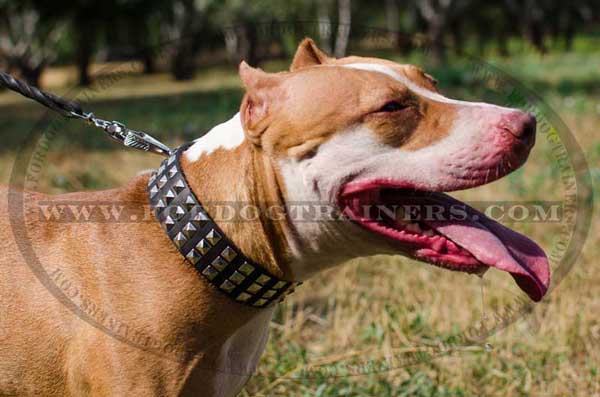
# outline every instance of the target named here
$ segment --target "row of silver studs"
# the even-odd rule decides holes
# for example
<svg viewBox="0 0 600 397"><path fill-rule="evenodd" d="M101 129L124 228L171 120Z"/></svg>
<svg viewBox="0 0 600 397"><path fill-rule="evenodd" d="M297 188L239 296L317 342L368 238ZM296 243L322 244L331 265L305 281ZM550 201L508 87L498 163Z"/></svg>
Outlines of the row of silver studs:
<svg viewBox="0 0 600 397"><path fill-rule="evenodd" d="M161 164L156 173L151 176L148 186L148 192L155 214L162 224L166 231L171 233L173 243L191 264L195 266L199 264L202 259L210 253L221 240L225 239L222 249L209 264L200 265L201 273L214 285L238 301L257 307L264 307L277 300L281 301L287 295L292 292L299 283L286 282L268 274L262 269L252 264L217 230L216 225L212 228L192 247L186 247L187 242L194 239L204 226L213 222L205 212L189 188L186 196L179 198L180 193L186 189L187 185L176 161L176 155L172 155ZM179 229L172 230L194 207L196 214ZM241 291L237 288L245 283L249 284ZM234 263L237 257L241 258L238 266ZM181 204L171 204L175 201Z"/></svg>

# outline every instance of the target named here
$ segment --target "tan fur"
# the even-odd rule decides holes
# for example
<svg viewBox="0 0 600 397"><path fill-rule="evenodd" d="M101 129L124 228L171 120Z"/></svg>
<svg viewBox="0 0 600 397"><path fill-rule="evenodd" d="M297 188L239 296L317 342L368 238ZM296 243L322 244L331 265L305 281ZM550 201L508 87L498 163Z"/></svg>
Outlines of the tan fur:
<svg viewBox="0 0 600 397"><path fill-rule="evenodd" d="M24 228L43 269L32 269L18 250L13 237L13 229L5 216L0 222L0 236L2 243L2 277L0 281L0 295L4 326L0 330L0 390L7 393L53 396L74 395L212 395L211 378L234 377L231 373L248 373L231 363L216 365L223 342L259 310L237 304L210 286L186 263L157 223L47 223L39 220L36 202L49 198L35 193L27 204L29 210ZM75 288L88 302L133 330L140 330L161 343L176 343L176 352L148 351L130 346L96 329L65 308L40 282L33 273L57 274L57 268L61 277L50 278L59 283L65 279ZM129 185L113 191L55 196L53 200L117 201L132 206L147 205L146 191L147 176L135 178ZM19 208L7 208L7 189L2 189L0 196L0 212L18 214ZM241 247L247 244L243 240L237 240Z"/></svg>
<svg viewBox="0 0 600 397"><path fill-rule="evenodd" d="M148 174L134 179L125 187L104 192L78 193L51 197L1 188L0 193L0 212L17 218L24 208L7 206L24 195L27 215L13 224L6 215L0 219L0 304L2 311L0 334L0 395L87 396L208 396L233 395L247 379L267 339L260 327L268 328L269 312L236 303L208 284L182 258L157 222L97 223L51 223L39 219L39 200L79 200L91 202L122 202L134 209L148 205L146 190ZM268 204L285 205L286 193L276 159L302 158L336 133L355 124L367 124L384 144L413 150L429 145L445 136L454 117L451 108L416 97L401 84L381 74L324 66L361 62L382 62L427 89L435 89L432 80L417 68L375 59L350 57L338 61L328 57L309 40L301 43L289 73L269 74L241 65L240 74L248 92L240 108L247 141L233 150L218 149L195 162L183 161L182 167L193 190L212 216L218 218L213 204L220 202L250 203L263 208ZM220 226L244 253L279 277L290 279L290 249L283 236L294 232L285 219L274 221L262 217L251 223L221 222ZM374 114L389 99L414 104L414 108L396 115ZM88 317L97 320L103 316L113 318L112 332L121 335L124 326L130 332L121 340L83 320ZM132 345L134 330L152 338L158 346L148 348ZM39 268L31 258L24 258L17 243L30 244L40 262ZM69 310L69 303L80 299L79 314ZM235 345L232 336L239 333L246 346ZM166 354L161 345L175 347ZM61 289L50 292L57 284Z"/></svg>
<svg viewBox="0 0 600 397"><path fill-rule="evenodd" d="M456 111L453 106L433 101L413 94L402 84L385 75L344 68L326 67L362 63L380 64L388 67L421 87L436 92L434 80L420 69L411 65L402 65L382 59L352 56L340 59L329 58L317 48L312 40L306 39L301 44L290 69L293 73L267 74L258 69L252 69L243 63L239 69L248 91L242 106L242 117L248 119L248 103L260 102L261 120L252 119L253 126L246 128L247 135L254 142L266 146L267 150L276 153L301 157L342 129L353 124L363 123L372 129L383 143L409 150L417 150L439 141L449 133ZM376 111L392 99L404 105L411 105L406 110L397 114L381 114ZM255 92L260 92L260 99L255 99ZM276 119L269 115L277 115Z"/></svg>

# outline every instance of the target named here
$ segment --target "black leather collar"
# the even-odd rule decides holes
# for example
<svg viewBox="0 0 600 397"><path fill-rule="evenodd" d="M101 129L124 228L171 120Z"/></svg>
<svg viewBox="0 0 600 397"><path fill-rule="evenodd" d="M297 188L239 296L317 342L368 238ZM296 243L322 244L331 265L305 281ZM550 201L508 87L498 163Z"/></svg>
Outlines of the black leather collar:
<svg viewBox="0 0 600 397"><path fill-rule="evenodd" d="M180 157L191 144L187 144L180 147L169 157L163 161L158 170L153 173L147 187L151 206L155 215L178 250L194 268L214 286L238 302L257 307L265 307L282 300L286 295L290 294L299 283L282 280L272 275L246 257L236 245L228 239L216 223L210 218L189 186L180 165Z"/></svg>

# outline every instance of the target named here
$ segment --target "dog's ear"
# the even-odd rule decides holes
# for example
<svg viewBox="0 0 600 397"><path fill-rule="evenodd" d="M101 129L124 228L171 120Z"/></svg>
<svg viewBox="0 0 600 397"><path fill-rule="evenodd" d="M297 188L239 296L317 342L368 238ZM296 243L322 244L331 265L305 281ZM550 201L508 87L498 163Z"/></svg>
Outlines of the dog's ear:
<svg viewBox="0 0 600 397"><path fill-rule="evenodd" d="M294 71L304 67L317 65L326 63L330 58L324 52L320 50L311 38L305 38L299 45L294 56L292 63L290 67L290 71Z"/></svg>
<svg viewBox="0 0 600 397"><path fill-rule="evenodd" d="M269 118L275 102L281 90L279 88L281 81L281 77L276 74L267 73L258 68L251 68L245 61L241 61L239 68L239 73L246 91L240 110L242 125L249 140L255 144L259 144L261 136L268 126L269 122Z"/></svg>

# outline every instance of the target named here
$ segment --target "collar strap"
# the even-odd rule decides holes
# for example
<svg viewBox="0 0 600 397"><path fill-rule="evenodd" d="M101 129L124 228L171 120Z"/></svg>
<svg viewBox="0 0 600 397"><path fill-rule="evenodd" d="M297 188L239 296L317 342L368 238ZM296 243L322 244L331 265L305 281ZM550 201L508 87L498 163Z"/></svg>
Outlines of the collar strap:
<svg viewBox="0 0 600 397"><path fill-rule="evenodd" d="M272 275L245 256L235 244L228 239L216 223L210 218L189 186L181 168L180 157L190 144L186 144L180 147L169 157L163 161L158 170L152 173L147 189L154 214L178 250L194 268L214 286L227 295L239 302L256 307L265 307L282 300L301 283L282 280Z"/></svg>

